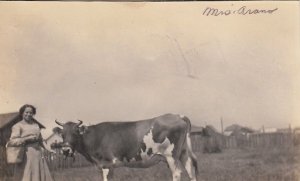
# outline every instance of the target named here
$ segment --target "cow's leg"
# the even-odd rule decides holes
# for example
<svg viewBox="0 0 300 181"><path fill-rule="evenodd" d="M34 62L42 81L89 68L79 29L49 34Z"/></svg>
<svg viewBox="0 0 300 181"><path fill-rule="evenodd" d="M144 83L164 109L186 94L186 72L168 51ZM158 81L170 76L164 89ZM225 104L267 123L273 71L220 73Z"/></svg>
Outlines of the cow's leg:
<svg viewBox="0 0 300 181"><path fill-rule="evenodd" d="M108 179L109 169L105 168L104 170L104 168L102 169L103 181L108 181Z"/></svg>
<svg viewBox="0 0 300 181"><path fill-rule="evenodd" d="M186 137L186 141L182 148L182 153L181 151L180 159L186 170L189 176L192 181L196 181L199 180L198 166L197 162L197 158L193 151L192 150L191 140L190 137L190 133L187 133Z"/></svg>
<svg viewBox="0 0 300 181"><path fill-rule="evenodd" d="M191 181L197 181L196 176L197 169L197 165L194 164L197 164L197 160L192 156L194 155L190 155L187 150L183 150L181 155L180 158L181 163L183 164L189 176Z"/></svg>
<svg viewBox="0 0 300 181"><path fill-rule="evenodd" d="M180 181L181 177L181 168L179 159L174 158L171 156L166 156L166 159L170 169L172 173L173 181Z"/></svg>
<svg viewBox="0 0 300 181"><path fill-rule="evenodd" d="M109 174L108 172L107 178L108 180L112 180L113 178L114 168L112 167L109 168Z"/></svg>

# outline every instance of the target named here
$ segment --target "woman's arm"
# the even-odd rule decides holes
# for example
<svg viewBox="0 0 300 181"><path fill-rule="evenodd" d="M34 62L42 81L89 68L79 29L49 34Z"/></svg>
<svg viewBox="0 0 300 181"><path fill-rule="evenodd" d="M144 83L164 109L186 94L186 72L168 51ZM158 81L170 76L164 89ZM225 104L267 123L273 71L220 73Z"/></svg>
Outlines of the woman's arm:
<svg viewBox="0 0 300 181"><path fill-rule="evenodd" d="M25 142L26 141L22 138L21 137L21 128L19 124L15 124L12 128L11 137L10 135L10 140L8 141L8 145L11 146L20 146L24 144Z"/></svg>
<svg viewBox="0 0 300 181"><path fill-rule="evenodd" d="M54 151L49 148L48 149L46 145L45 145L41 134L40 134L38 139L41 147L46 150L52 153L56 153Z"/></svg>

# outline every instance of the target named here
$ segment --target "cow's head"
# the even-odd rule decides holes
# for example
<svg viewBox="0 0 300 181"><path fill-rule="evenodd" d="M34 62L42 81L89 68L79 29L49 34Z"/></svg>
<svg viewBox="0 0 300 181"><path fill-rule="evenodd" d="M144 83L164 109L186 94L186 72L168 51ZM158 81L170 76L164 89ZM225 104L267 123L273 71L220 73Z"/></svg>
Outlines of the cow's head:
<svg viewBox="0 0 300 181"><path fill-rule="evenodd" d="M59 122L56 119L55 121L58 125L62 126L61 134L63 139L62 149L65 156L72 156L74 153L76 147L80 146L81 136L82 135L84 131L84 127L80 127L80 126L82 123L82 121L81 120L77 120L80 122L76 123L72 122L68 122L64 124Z"/></svg>

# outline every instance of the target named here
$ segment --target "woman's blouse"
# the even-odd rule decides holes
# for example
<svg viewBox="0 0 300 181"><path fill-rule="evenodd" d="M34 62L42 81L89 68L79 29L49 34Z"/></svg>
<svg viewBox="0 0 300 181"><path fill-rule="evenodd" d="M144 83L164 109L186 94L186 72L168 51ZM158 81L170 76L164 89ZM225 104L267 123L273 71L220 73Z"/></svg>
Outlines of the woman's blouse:
<svg viewBox="0 0 300 181"><path fill-rule="evenodd" d="M33 122L34 123L28 123L24 120L21 121L17 123L12 127L12 131L10 139L10 143L18 145L20 141L24 141L25 137L33 135L35 135L38 137L40 137L40 128L38 124Z"/></svg>

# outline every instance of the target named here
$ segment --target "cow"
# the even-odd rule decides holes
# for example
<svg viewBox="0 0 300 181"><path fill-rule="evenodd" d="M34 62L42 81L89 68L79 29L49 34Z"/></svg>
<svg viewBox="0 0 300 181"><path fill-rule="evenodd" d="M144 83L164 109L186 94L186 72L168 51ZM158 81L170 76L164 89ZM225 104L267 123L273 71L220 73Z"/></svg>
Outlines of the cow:
<svg viewBox="0 0 300 181"><path fill-rule="evenodd" d="M95 125L87 126L81 126L84 121L78 120L78 123L72 122L62 123L56 120L55 121L58 125L62 126L62 134L64 149L68 149L70 154L76 151L83 155L87 160L97 166L102 174L104 181L112 177L111 171L115 168L119 167L142 168L147 168L152 166L161 162L165 162L172 173L173 181L180 181L182 172L186 171L191 181L199 180L197 163L197 159L192 150L190 135L191 128L191 124L188 117L176 114L165 114L154 118L137 121L123 122L103 122Z"/></svg>

